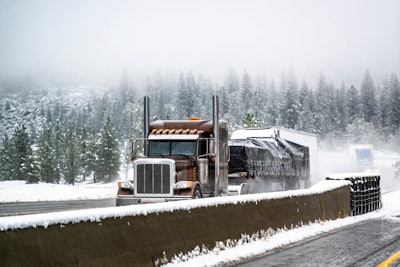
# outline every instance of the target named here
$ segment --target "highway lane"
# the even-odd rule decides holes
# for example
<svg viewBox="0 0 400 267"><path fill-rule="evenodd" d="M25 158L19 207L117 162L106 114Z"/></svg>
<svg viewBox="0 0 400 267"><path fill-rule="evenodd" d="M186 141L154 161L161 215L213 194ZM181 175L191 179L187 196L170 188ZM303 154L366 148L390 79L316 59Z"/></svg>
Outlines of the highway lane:
<svg viewBox="0 0 400 267"><path fill-rule="evenodd" d="M353 226L339 230L324 236L319 236L314 239L303 242L292 247L274 251L257 259L237 266L375 266L400 251L400 217L385 217L385 218L369 221ZM320 175L324 175L329 173L348 172L356 172L358 171L354 165L349 159L346 154L340 153L323 154L320 158ZM376 158L375 164L370 168L381 173L381 189L382 193L389 192L400 189L400 179L394 177L394 173L391 164L395 159ZM396 259L390 266L400 266L400 259Z"/></svg>
<svg viewBox="0 0 400 267"><path fill-rule="evenodd" d="M246 267L269 266L296 266L300 267L305 266L361 266L366 267L371 266L375 266L397 253L400 249L400 217L386 217L384 218L367 221L317 238L297 245L289 248L285 248L271 253L265 256L236 266ZM389 266L400 266L400 259L398 258Z"/></svg>
<svg viewBox="0 0 400 267"><path fill-rule="evenodd" d="M85 209L105 207L111 207L116 205L116 201L115 198L108 198L106 199L78 200L70 201L54 201L32 202L4 203L0 204L0 216L10 216L31 214L70 210Z"/></svg>

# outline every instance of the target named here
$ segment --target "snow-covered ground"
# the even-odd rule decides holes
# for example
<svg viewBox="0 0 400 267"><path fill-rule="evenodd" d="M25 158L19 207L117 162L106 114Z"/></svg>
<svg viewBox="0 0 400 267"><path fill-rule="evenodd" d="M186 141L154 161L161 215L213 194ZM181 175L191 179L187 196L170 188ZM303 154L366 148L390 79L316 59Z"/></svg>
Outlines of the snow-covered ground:
<svg viewBox="0 0 400 267"><path fill-rule="evenodd" d="M26 184L26 181L4 181L0 183L0 203L25 202L51 201L81 200L107 198L115 198L117 191L117 182L109 183L94 183L88 182L78 183L74 185L41 183L35 184Z"/></svg>

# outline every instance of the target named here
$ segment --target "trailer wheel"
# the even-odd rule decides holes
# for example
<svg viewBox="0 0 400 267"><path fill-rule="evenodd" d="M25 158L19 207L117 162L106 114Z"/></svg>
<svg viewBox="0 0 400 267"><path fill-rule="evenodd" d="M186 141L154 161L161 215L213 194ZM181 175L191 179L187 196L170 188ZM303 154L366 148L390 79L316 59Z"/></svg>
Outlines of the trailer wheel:
<svg viewBox="0 0 400 267"><path fill-rule="evenodd" d="M199 186L196 186L194 191L193 194L192 198L194 199L198 199L202 198L202 195L201 190Z"/></svg>

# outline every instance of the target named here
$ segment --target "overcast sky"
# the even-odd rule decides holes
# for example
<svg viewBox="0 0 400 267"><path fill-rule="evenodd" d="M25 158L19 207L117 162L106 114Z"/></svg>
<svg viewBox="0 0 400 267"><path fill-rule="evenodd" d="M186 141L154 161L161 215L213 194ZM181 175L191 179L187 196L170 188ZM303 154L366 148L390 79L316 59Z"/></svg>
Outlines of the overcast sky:
<svg viewBox="0 0 400 267"><path fill-rule="evenodd" d="M174 0L92 0L0 0L0 77L10 74L41 73L57 73L78 79L96 80L119 79L124 68L130 73L146 71L175 69L184 72L191 70L208 74L225 73L228 68L234 68L240 72L246 69L250 72L264 71L272 76L280 73L285 69L293 68L299 79L316 76L322 72L331 79L351 79L362 75L367 68L376 76L394 72L400 75L400 1L396 0Z"/></svg>

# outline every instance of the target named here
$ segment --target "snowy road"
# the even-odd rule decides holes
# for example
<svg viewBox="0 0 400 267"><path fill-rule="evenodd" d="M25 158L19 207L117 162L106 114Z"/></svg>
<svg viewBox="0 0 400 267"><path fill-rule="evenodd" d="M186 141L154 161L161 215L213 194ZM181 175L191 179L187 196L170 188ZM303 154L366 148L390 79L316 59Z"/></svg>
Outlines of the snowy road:
<svg viewBox="0 0 400 267"><path fill-rule="evenodd" d="M388 216L384 218L371 220L342 229L329 234L316 237L312 240L301 242L295 246L274 251L263 257L237 266L350 266L375 266L395 253L399 250L400 240L400 217L392 216ZM356 167L349 159L347 154L343 153L322 153L319 158L320 162L320 176L324 176L331 173L346 172L352 172L357 171ZM370 168L379 170L381 177L381 186L382 192L391 192L400 188L400 179L395 179L391 163L398 158L396 154L394 157L380 154L375 159L375 164ZM398 260L391 266L400 266L400 260Z"/></svg>
<svg viewBox="0 0 400 267"><path fill-rule="evenodd" d="M400 217L385 217L387 218L378 219L364 222L318 238L307 242L302 242L296 246L290 248L286 248L259 259L242 264L237 266L247 267L268 266L366 266L365 267L377 265L399 250L400 240ZM399 260L396 264L400 264ZM391 266L399 266L395 264Z"/></svg>
<svg viewBox="0 0 400 267"><path fill-rule="evenodd" d="M51 201L31 202L9 203L4 203L0 204L0 216L11 216L31 214L35 214L47 212L64 211L70 210L87 209L103 207L110 207L115 206L115 198L108 198L104 199L81 200L59 201Z"/></svg>

